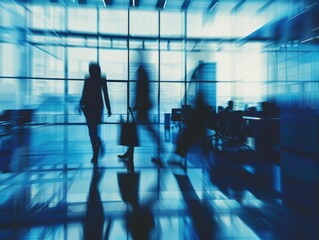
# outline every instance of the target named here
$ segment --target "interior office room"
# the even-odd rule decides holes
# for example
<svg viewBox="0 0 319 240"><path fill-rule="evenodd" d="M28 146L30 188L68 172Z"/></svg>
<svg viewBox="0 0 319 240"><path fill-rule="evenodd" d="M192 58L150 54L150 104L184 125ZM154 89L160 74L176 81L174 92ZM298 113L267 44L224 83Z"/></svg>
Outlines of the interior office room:
<svg viewBox="0 0 319 240"><path fill-rule="evenodd" d="M0 0L0 239L183 239L319 239L319 30L319 2L315 0ZM97 112L96 121L90 120L89 101ZM103 113L94 99L100 99L104 106ZM91 83L98 87L88 88Z"/></svg>

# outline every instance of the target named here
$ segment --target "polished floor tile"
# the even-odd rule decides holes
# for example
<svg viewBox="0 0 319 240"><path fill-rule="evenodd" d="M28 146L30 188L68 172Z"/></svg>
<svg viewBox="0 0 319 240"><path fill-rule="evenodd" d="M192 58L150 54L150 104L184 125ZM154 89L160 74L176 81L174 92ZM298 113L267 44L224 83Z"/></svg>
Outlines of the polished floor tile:
<svg viewBox="0 0 319 240"><path fill-rule="evenodd" d="M90 163L91 151L86 125L52 125L50 126L27 129L20 137L26 138L13 151L10 161L11 172L0 174L0 239L86 239L89 234L94 239L131 239L134 234L149 234L149 239L284 239L283 236L293 237L296 218L284 210L278 199L258 198L250 188L240 185L241 181L237 179L237 185L229 178L216 184L211 179L211 172L201 154L193 151L187 156L187 170L164 162L164 167L151 162L151 157L156 153L154 145L148 135L140 130L141 146L135 148L134 159L135 163L136 179L130 177L120 184L120 179L127 171L126 164L116 156L126 151L126 147L118 145L118 125L103 125L101 130L105 145L106 154L101 158L96 168ZM165 151L161 156L164 160L175 147L171 142L161 142ZM144 232L136 232L142 225ZM216 156L212 155L210 159L213 163Z"/></svg>

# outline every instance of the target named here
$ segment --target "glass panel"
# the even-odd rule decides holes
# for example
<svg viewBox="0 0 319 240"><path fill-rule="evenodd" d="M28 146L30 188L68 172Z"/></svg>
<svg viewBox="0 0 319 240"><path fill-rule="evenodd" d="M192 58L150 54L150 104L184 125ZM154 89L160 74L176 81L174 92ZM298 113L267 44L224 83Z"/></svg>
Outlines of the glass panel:
<svg viewBox="0 0 319 240"><path fill-rule="evenodd" d="M257 106L262 100L262 85L258 82L237 82L236 85L236 100L234 106L234 110L243 110L246 108L246 104L249 108L249 106Z"/></svg>
<svg viewBox="0 0 319 240"><path fill-rule="evenodd" d="M266 60L265 55L261 53L261 44L247 44L238 50L236 53L235 78L238 82L238 85L236 85L236 101L235 103L239 109L237 110L244 110L246 104L252 105L256 105L262 101L262 95L261 82L266 79L266 67L265 69Z"/></svg>
<svg viewBox="0 0 319 240"><path fill-rule="evenodd" d="M218 15L206 14L200 14L188 13L187 20L187 33L188 37L230 37L231 35L231 19L228 15L228 17Z"/></svg>
<svg viewBox="0 0 319 240"><path fill-rule="evenodd" d="M5 2L1 1L0 8L0 26L11 28L11 29L17 27L25 27L26 23L26 19L25 17L26 11L24 7L13 2L11 3Z"/></svg>
<svg viewBox="0 0 319 240"><path fill-rule="evenodd" d="M257 15L252 15L248 16L244 15L218 14L204 13L202 14L188 13L187 20L187 31L188 37L199 37L216 38L243 37L253 32L265 24L266 24L267 20L264 16Z"/></svg>
<svg viewBox="0 0 319 240"><path fill-rule="evenodd" d="M65 28L65 10L63 7L43 6L34 5L30 5L28 8L30 9L30 18L31 24L29 25L33 28L47 30L64 30Z"/></svg>
<svg viewBox="0 0 319 240"><path fill-rule="evenodd" d="M252 33L267 23L266 21L267 19L262 15L250 15L248 16L243 14L239 14L231 17L229 16L223 16L226 17L232 20L231 24L232 28L232 32L231 36L234 37L238 37L238 38L246 36ZM218 30L222 28L222 22L220 22L220 24L218 28Z"/></svg>
<svg viewBox="0 0 319 240"><path fill-rule="evenodd" d="M55 78L53 77L59 78L63 78L64 76L64 48L60 47L48 46L42 46L36 47L32 46L30 49L33 57L32 60L33 60L32 67L32 77Z"/></svg>
<svg viewBox="0 0 319 240"><path fill-rule="evenodd" d="M227 106L227 102L232 99L231 94L231 85L234 83L226 82L218 82L217 85L217 107L220 106L224 107L225 108ZM235 105L234 107L236 107Z"/></svg>
<svg viewBox="0 0 319 240"><path fill-rule="evenodd" d="M77 81L69 80L68 83L68 93L69 91L68 98L68 122L71 123L86 123L85 119L84 114L79 112L79 104L82 94L83 87L84 83L84 79L81 81Z"/></svg>
<svg viewBox="0 0 319 240"><path fill-rule="evenodd" d="M0 74L3 76L17 76L19 71L19 66L21 63L16 59L20 59L19 54L19 45L17 44L12 44L0 43L1 56L0 57L1 62L0 67Z"/></svg>
<svg viewBox="0 0 319 240"><path fill-rule="evenodd" d="M27 60L26 50L25 46L20 44L12 44L0 43L0 63L0 76L11 76L17 78L8 79L4 78L0 78L0 85L2 90L1 95L1 103L2 109L15 108L19 108L22 106L26 107L29 103L29 88L30 80L23 77L27 77L28 59ZM23 78L15 77L17 76L22 76Z"/></svg>
<svg viewBox="0 0 319 240"><path fill-rule="evenodd" d="M183 104L184 92L184 83L161 83L160 86L160 97L161 101L160 106L161 122L164 122L164 114L167 113L171 113L172 108L181 108L182 104Z"/></svg>
<svg viewBox="0 0 319 240"><path fill-rule="evenodd" d="M19 79L12 79L0 78L0 107L1 111L5 110L6 109L14 109L18 107L19 99L19 95L23 96L19 91L19 87L18 89L19 83Z"/></svg>
<svg viewBox="0 0 319 240"><path fill-rule="evenodd" d="M97 12L95 8L68 8L68 30L75 31L92 32L96 33L97 31Z"/></svg>
<svg viewBox="0 0 319 240"><path fill-rule="evenodd" d="M184 80L184 56L183 52L166 51L162 51L161 53L160 64L160 71L161 81L180 81Z"/></svg>
<svg viewBox="0 0 319 240"><path fill-rule="evenodd" d="M232 74L233 76L232 65L232 59L233 53L224 51L225 52L217 52L215 53L217 65L217 69L216 76L218 81L227 81L234 80Z"/></svg>
<svg viewBox="0 0 319 240"><path fill-rule="evenodd" d="M184 20L183 13L177 12L161 12L160 18L161 22L161 27L160 32L161 36L176 36L180 37L182 34L183 30L182 28Z"/></svg>
<svg viewBox="0 0 319 240"><path fill-rule="evenodd" d="M125 50L111 50L101 49L100 52L100 63L101 67L106 73L108 79L115 80L123 80L127 81L128 79L128 67L127 63L128 59L128 52Z"/></svg>
<svg viewBox="0 0 319 240"><path fill-rule="evenodd" d="M127 111L127 83L109 82L108 83L108 90L110 101L112 112L112 117L108 118L105 115L105 119L106 121L106 117L108 122L120 122L120 117L121 115L125 115ZM106 109L105 107L104 113L107 114Z"/></svg>
<svg viewBox="0 0 319 240"><path fill-rule="evenodd" d="M100 12L100 27L99 31L102 33L115 34L127 34L128 30L128 11L126 10L117 10L111 9L113 10L105 9L101 9Z"/></svg>
<svg viewBox="0 0 319 240"><path fill-rule="evenodd" d="M88 67L89 63L93 61L97 62L97 50L93 48L92 49L88 48L68 48L68 78L77 78L84 79L84 78L88 73ZM102 74L104 70L102 67Z"/></svg>
<svg viewBox="0 0 319 240"><path fill-rule="evenodd" d="M131 10L130 13L130 35L134 36L135 35L153 36L157 36L158 34L158 25L159 27L158 20L158 12L156 11L145 11Z"/></svg>
<svg viewBox="0 0 319 240"><path fill-rule="evenodd" d="M42 123L60 123L64 122L63 112L64 112L64 80L45 80L39 79L41 80L33 80L31 87L32 88L31 103L34 108L37 109L37 114L42 115L42 119L38 121Z"/></svg>

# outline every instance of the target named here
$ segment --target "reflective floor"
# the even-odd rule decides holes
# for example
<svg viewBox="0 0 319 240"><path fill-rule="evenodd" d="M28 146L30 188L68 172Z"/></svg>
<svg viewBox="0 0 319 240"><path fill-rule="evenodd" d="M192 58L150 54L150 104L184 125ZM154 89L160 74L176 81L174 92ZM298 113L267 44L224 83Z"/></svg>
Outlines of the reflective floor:
<svg viewBox="0 0 319 240"><path fill-rule="evenodd" d="M164 162L163 167L151 161L155 148L146 132L142 129L140 133L141 146L135 148L135 175L128 175L125 162L119 160L116 155L125 152L126 147L118 145L118 133L119 129L117 125L102 125L102 132L106 153L95 168L90 162L92 155L86 125L52 125L50 126L38 126L25 129L11 141L12 150L10 154L10 172L0 174L0 239L193 239L302 239L312 239L312 232L307 235L308 230L300 226L309 222L306 218L301 219L287 210L282 204L281 199L274 194L265 193L258 188L248 187L244 184L232 184L242 179L228 180L227 172L223 172L226 181L213 181L212 169L207 167L201 154L193 151L187 155L187 169ZM166 152L161 156L164 160L173 149L174 135L172 131L161 144ZM211 154L209 161L214 162L218 156ZM274 193L281 190L273 186Z"/></svg>

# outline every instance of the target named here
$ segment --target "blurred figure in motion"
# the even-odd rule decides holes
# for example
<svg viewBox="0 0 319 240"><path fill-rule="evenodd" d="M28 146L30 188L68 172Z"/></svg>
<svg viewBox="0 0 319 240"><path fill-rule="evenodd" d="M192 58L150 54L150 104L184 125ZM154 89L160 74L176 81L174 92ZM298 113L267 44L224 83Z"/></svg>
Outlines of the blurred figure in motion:
<svg viewBox="0 0 319 240"><path fill-rule="evenodd" d="M205 165L209 163L210 144L207 132L207 128L210 110L206 97L204 93L204 88L201 83L197 83L202 79L199 78L201 69L203 68L204 64L201 60L198 65L193 72L191 78L191 82L188 89L188 93L194 94L194 98L192 102L192 108L189 114L188 120L185 124L185 126L182 130L179 136L176 144L176 148L174 154L178 155L168 157L167 162L173 164L181 165L181 158L185 158L191 147L198 146L200 149L204 159L206 159L206 162L201 162ZM185 168L187 166L182 166Z"/></svg>
<svg viewBox="0 0 319 240"><path fill-rule="evenodd" d="M105 77L102 77L101 72L100 66L96 63L89 63L89 77L86 76L83 89L82 97L80 101L80 107L84 114L87 122L90 139L93 151L93 156L91 160L92 163L97 163L98 160L99 152L104 153L104 149L99 133L98 125L102 123L103 102L102 95L102 90L103 92L104 100L107 108L109 117L112 115L106 79Z"/></svg>
<svg viewBox="0 0 319 240"><path fill-rule="evenodd" d="M142 123L150 134L155 145L159 142L159 134L154 125L152 125L149 116L149 112L153 106L151 99L150 92L149 79L149 75L145 67L146 61L144 54L141 52L139 52L140 59L139 62L139 66L137 72L136 95L135 101L133 105L133 110L136 111L136 119L138 123ZM124 155L118 155L119 158L124 159L129 157L133 152L131 146ZM158 155L161 151L157 146L153 149L157 149L157 152L155 156L153 156L151 160L154 162L159 162L160 160Z"/></svg>

